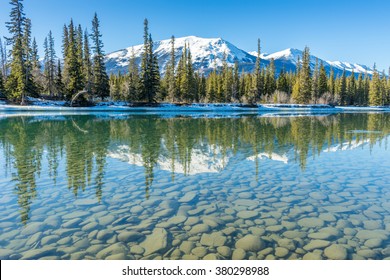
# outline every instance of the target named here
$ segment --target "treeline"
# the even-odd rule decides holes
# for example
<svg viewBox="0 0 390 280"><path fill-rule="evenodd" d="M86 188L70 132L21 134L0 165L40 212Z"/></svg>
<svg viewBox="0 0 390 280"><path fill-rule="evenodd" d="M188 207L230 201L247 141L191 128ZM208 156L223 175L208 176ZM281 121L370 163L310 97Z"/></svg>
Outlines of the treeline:
<svg viewBox="0 0 390 280"><path fill-rule="evenodd" d="M225 55L222 67L213 71L206 77L193 69L190 49L186 45L179 61L176 65L175 56L175 38L171 37L171 55L166 69L165 76L161 78L159 90L155 92L153 100L161 102L169 102L190 103L194 102L221 103L239 102L246 103L276 103L323 104L364 106L369 105L377 106L390 104L390 80L384 72L380 74L375 68L372 77L366 73L357 75L353 72L348 76L345 70L337 77L332 69L328 75L323 64L317 61L313 71L310 67L310 52L307 46L304 51L302 59L298 63L296 71L287 72L283 70L277 76L273 59L266 68L260 67L261 59L258 54L253 73L239 73L239 66L237 61L233 67L229 66ZM111 97L116 100L137 101L146 101L137 94L140 80L133 52L129 65L129 74L110 75L110 87ZM260 41L258 41L258 53L260 53Z"/></svg>
<svg viewBox="0 0 390 280"><path fill-rule="evenodd" d="M109 79L105 67L103 45L99 19L95 13L92 23L91 34L88 34L88 30L74 24L73 20L64 25L62 43L62 60L57 56L55 50L55 41L50 30L44 42L44 58L42 63L39 56L38 47L35 38L32 39L31 20L25 16L23 5L23 0L11 0L10 21L6 23L10 36L4 43L0 41L0 95L12 101L24 104L26 96L37 97L44 97L52 99L64 99L69 100L76 94L83 91L89 94L89 98L96 97L104 98L109 96Z"/></svg>
<svg viewBox="0 0 390 280"><path fill-rule="evenodd" d="M179 62L175 56L175 39L172 35L170 57L165 70L165 75L161 77L157 58L153 51L153 42L146 18L144 24L144 44L140 68L133 52L130 59L128 73L107 76L104 60L103 42L101 38L100 25L97 15L93 18L91 33L70 21L69 25L64 25L62 43L62 61L56 56L53 37L50 31L44 43L44 51L43 68L40 62L36 40L31 38L31 20L24 16L22 0L11 0L10 20L7 24L10 36L4 45L0 40L0 95L12 101L24 103L26 96L51 98L70 100L79 93L87 93L81 97L90 100L97 98L108 98L130 102L163 102L186 103L198 102L219 103L239 102L244 103L311 103L315 104L354 105L360 106L369 105L390 105L390 78L383 73L379 73L375 67L373 75L352 73L347 75L345 69L342 74L336 76L333 70L327 73L324 66L317 62L313 70L310 66L310 50L306 47L301 58L297 64L296 71L287 72L282 70L277 76L273 59L266 68L261 67L260 48L260 40L258 40L258 53L253 73L239 72L238 61L231 68L225 57L222 67L216 68L207 77L193 68L190 46L184 46ZM7 52L7 46L12 48Z"/></svg>

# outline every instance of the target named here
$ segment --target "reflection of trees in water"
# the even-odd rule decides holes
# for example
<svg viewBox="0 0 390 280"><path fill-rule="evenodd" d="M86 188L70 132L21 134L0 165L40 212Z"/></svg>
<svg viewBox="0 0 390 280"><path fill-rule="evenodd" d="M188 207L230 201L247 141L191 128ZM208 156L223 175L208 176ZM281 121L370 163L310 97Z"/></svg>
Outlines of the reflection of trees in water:
<svg viewBox="0 0 390 280"><path fill-rule="evenodd" d="M90 185L95 188L96 197L101 201L103 193L107 151L110 144L128 145L131 153L140 155L144 166L145 176L145 192L147 198L154 180L154 170L160 157L169 160L172 181L174 180L175 168L180 165L185 175L191 173L191 165L194 150L204 150L227 161L228 154L242 153L247 157L255 155L256 177L259 173L260 161L257 154L266 153L271 157L273 153L282 154L292 149L301 168L305 169L308 156L318 156L323 149L336 144L369 141L371 149L376 142L386 137L390 131L390 114L338 114L325 117L282 117L266 118L262 117L218 118L214 119L182 117L170 118L160 118L156 116L130 116L126 119L118 120L106 120L91 116L80 116L66 117L65 120L39 121L29 117L9 118L0 120L0 141L5 157L7 171L11 165L14 169L15 190L21 210L22 222L28 221L31 202L36 196L36 178L40 175L43 151L45 151L48 167L49 177L56 183L61 159L65 159L65 167L68 187L76 196ZM377 133L368 133L364 130L375 131Z"/></svg>

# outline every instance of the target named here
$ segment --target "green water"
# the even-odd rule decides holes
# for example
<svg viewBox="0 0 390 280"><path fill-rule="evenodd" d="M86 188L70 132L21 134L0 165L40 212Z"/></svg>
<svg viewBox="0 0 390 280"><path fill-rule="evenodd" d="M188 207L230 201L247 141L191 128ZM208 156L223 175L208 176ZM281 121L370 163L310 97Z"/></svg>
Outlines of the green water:
<svg viewBox="0 0 390 280"><path fill-rule="evenodd" d="M390 114L333 114L325 116L263 116L251 115L219 116L187 115L177 116L105 114L97 115L7 116L0 119L0 259L386 259L390 258L390 153L388 146L390 130Z"/></svg>

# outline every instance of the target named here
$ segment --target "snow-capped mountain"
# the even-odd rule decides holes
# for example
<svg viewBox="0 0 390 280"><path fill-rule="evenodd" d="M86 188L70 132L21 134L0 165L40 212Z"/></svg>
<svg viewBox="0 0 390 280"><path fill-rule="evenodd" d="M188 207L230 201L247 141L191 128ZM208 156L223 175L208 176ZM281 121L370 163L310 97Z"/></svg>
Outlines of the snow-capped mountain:
<svg viewBox="0 0 390 280"><path fill-rule="evenodd" d="M249 65L249 72L255 63L256 58L244 51L238 48L232 44L220 38L213 38L207 39L194 36L175 38L175 52L176 64L178 63L183 51L185 44L191 53L194 69L202 73L206 74L214 69L222 66L224 57L226 54L226 59L229 65L233 65L236 60L239 62L241 68ZM143 45L136 45L138 46L131 47L115 52L111 53L106 56L106 65L109 73L126 72L129 64L129 60L133 51L137 62L140 64L143 51ZM155 42L153 48L154 52L157 56L161 73L165 74L166 66L170 59L171 47L171 39L164 40Z"/></svg>
<svg viewBox="0 0 390 280"><path fill-rule="evenodd" d="M190 36L175 39L175 55L177 64L183 51L185 44L191 52L194 69L206 75L215 68L221 68L225 54L228 66L233 66L236 60L238 62L240 71L251 72L254 68L257 56L257 52L247 52L239 48L227 41L221 38L202 38L194 36ZM266 67L273 58L277 75L283 69L286 71L295 71L298 60L302 59L302 51L294 48L291 48L270 54L260 54L262 67ZM143 51L143 45L138 45L110 53L106 57L106 66L109 73L127 72L130 57L133 51L137 63L141 65L141 58ZM355 74L364 73L372 74L373 70L367 66L345 62L333 61L327 61L312 55L310 56L312 70L314 69L317 59L319 64L322 63L328 73L333 69L336 75L341 75L344 69L350 74L353 70ZM153 49L157 56L161 73L164 74L170 58L171 48L170 39L155 42Z"/></svg>

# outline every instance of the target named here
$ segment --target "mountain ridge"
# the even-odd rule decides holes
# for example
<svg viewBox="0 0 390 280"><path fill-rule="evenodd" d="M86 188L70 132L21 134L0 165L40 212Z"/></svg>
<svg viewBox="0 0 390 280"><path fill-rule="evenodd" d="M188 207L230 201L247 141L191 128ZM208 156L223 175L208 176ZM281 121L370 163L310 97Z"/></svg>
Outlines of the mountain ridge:
<svg viewBox="0 0 390 280"><path fill-rule="evenodd" d="M233 66L236 60L238 63L240 72L253 72L255 65L257 52L248 52L221 38L203 38L195 36L187 36L185 37L175 38L175 59L177 65L185 45L191 52L194 69L200 73L207 75L212 71L222 67L225 54L228 66ZM126 73L131 55L133 49L136 62L140 67L143 50L143 45L137 45L112 52L106 55L106 65L108 73ZM277 75L283 70L287 71L295 71L298 60L302 58L302 51L295 48L289 48L284 50L269 54L261 53L261 66L266 67L273 58ZM332 68L336 76L341 75L344 69L349 76L354 71L355 75L364 74L372 75L373 69L362 64L327 60L310 55L310 65L313 70L318 58L318 65L322 62L328 75ZM170 59L171 45L171 39L167 39L154 42L153 50L158 59L161 74L164 75L168 63Z"/></svg>

